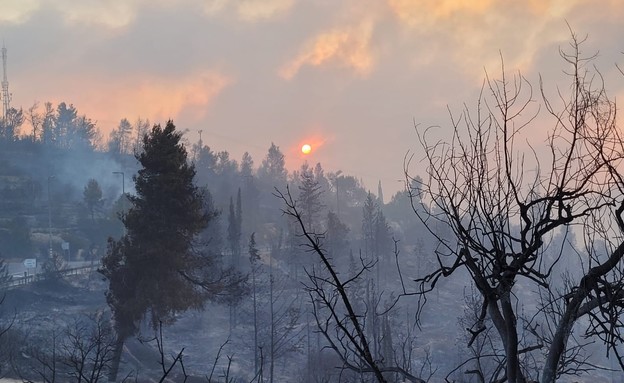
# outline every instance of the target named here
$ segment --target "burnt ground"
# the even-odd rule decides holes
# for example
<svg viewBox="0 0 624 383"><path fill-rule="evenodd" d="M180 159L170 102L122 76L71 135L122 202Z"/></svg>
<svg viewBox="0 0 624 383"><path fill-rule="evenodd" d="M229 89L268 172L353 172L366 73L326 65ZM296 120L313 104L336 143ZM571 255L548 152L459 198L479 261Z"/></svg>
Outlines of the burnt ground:
<svg viewBox="0 0 624 383"><path fill-rule="evenodd" d="M110 314L105 299L106 284L99 275L93 274L68 281L43 281L7 291L0 309L0 319L4 329L10 323L10 328L0 339L0 378L13 378L23 380L43 381L42 374L51 377L51 369L44 365L52 360L51 356L56 348L57 356L63 352L63 343L67 338L67 329L80 320L91 323L90 318L101 316L107 319ZM153 381L153 377L158 376L161 368L158 363L159 355L152 343L143 343L132 339L125 347L119 377L132 376L131 381L146 382ZM57 362L58 375L55 381L72 381L75 380L63 375L63 366Z"/></svg>
<svg viewBox="0 0 624 383"><path fill-rule="evenodd" d="M85 276L70 281L42 282L8 291L0 308L0 324L5 326L12 321L12 326L0 339L0 378L30 379L35 382L42 381L40 374L45 372L41 360L49 356L56 340L57 348L61 344L67 328L78 319L100 314L107 319L110 314L105 299L106 284L98 274L92 274L90 278ZM231 375L245 382L253 380L253 331L246 319L249 310L242 306L234 312L234 317L239 317L238 324L232 328L229 323L232 315L226 306L209 304L203 312L190 312L180 315L176 323L163 329L167 360L184 348L184 361L188 374L194 376L186 382L206 382L212 370L220 346L228 339L227 345L223 348L213 374L213 381L222 381L228 364L228 356L232 358ZM438 295L432 296L428 311L423 319L422 331L418 335L418 349L429 348L435 366L441 370L432 381L441 381L449 365L456 365L459 358L457 346L463 342L457 335L457 309L449 306L457 305L451 293L462 289L461 285L447 284ZM120 368L119 381L125 376L131 376L130 382L155 382L162 374L155 342L144 342L134 339L126 343ZM276 366L277 381L299 381L305 365L305 342L300 351L294 350L281 357ZM595 371L590 374L593 383L613 381L613 372ZM180 382L179 369L175 369L169 382ZM154 332L147 327L142 338L146 339L153 338ZM76 381L65 376L57 377L57 382ZM581 378L562 379L562 381L584 381L587 375ZM336 362L330 359L327 366L327 371L334 370L331 365ZM601 355L603 350L596 350L596 355Z"/></svg>
<svg viewBox="0 0 624 383"><path fill-rule="evenodd" d="M93 324L92 318L100 317L106 320L111 317L104 294L108 285L99 274L94 273L90 276L82 275L69 280L43 281L6 291L4 300L0 306L0 328L11 327L0 338L0 378L11 378L20 381L43 382L42 373L50 380L51 372L43 363L50 362L56 346L57 355L63 353L63 342L67 340L67 330L79 320ZM206 382L212 370L220 345L227 339L229 331L227 307L216 305L207 307L204 312L190 312L179 316L176 324L163 328L164 345L167 366L176 354L183 349L185 366L188 376L187 383ZM129 377L128 382L157 382L162 374L161 358L154 340L155 332L147 325L139 337L126 341L117 381L122 381L124 377ZM230 345L224 349L218 364L214 366L213 379L218 381L222 379L227 365L227 355L233 354L232 348L236 348L237 357L232 370L232 375L242 371L235 366L242 362L246 367L253 364L241 350L241 343ZM57 368L60 372L56 377L57 382L76 381L63 373L63 366L57 363ZM181 381L179 366L171 372L169 382Z"/></svg>

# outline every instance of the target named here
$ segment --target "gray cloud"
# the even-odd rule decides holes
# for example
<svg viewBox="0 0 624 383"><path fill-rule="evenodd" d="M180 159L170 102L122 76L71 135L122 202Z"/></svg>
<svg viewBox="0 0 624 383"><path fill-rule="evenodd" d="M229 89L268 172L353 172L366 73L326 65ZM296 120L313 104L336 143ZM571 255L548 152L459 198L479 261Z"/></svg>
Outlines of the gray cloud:
<svg viewBox="0 0 624 383"><path fill-rule="evenodd" d="M566 21L580 34L589 33L588 49L600 48L599 63L607 75L613 94L622 93L621 78L612 65L620 59L622 32L620 20L624 9L616 1L598 8L588 1L558 2L514 2L513 7L486 0L479 2L440 1L374 0L363 6L361 1L319 1L273 0L221 1L143 0L100 2L49 1L5 1L0 7L0 34L9 49L9 77L15 105L27 107L34 101L68 101L95 120L105 133L125 117L134 120L138 115L156 122L173 117L180 128L189 129L188 141L197 140L197 130L202 129L204 140L216 150L229 150L235 159L248 150L259 164L272 140L285 151L290 168L298 167L303 160L298 151L302 141L315 140L321 145L307 160L362 177L370 188L381 178L390 190L399 189L404 152L418 149L413 123L448 126L447 103L452 110L473 102L480 89L485 68L494 75L499 72L501 51L508 70L520 70L534 82L539 72L556 84L563 84L557 50L569 38Z"/></svg>

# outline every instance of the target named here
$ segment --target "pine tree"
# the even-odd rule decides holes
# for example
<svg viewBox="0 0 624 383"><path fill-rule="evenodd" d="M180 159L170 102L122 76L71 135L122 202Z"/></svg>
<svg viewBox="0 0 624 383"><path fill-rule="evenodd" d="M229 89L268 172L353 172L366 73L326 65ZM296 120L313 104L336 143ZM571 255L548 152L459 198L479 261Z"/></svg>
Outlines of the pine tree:
<svg viewBox="0 0 624 383"><path fill-rule="evenodd" d="M92 221L96 220L95 219L95 210L103 205L102 192L100 185L95 179L89 179L89 180L83 191L83 200L90 214Z"/></svg>
<svg viewBox="0 0 624 383"><path fill-rule="evenodd" d="M149 132L149 128L150 124L149 119L143 119L139 117L134 124L133 129L136 133L135 140L133 147L133 152L138 154L138 153L142 152L143 148L143 143L142 138Z"/></svg>
<svg viewBox="0 0 624 383"><path fill-rule="evenodd" d="M242 179L242 188L241 203L245 208L244 217L242 224L242 231L246 236L256 228L258 217L260 215L259 196L259 192L257 179L254 174L253 166L254 162L249 153L245 152L240 163L240 176Z"/></svg>
<svg viewBox="0 0 624 383"><path fill-rule="evenodd" d="M337 215L330 210L327 215L327 225L325 235L325 245L329 255L341 257L346 256L346 251L349 245L348 238L349 229L347 225L341 222Z"/></svg>
<svg viewBox="0 0 624 383"><path fill-rule="evenodd" d="M56 144L62 148L69 148L71 147L70 143L75 122L78 116L76 108L71 103L68 107L65 102L61 102L57 107L55 130L55 135L57 140Z"/></svg>
<svg viewBox="0 0 624 383"><path fill-rule="evenodd" d="M238 253L240 253L240 240L242 233L243 214L242 209L242 201L241 188L239 187L237 192L236 211L236 216L237 230L239 246Z"/></svg>
<svg viewBox="0 0 624 383"><path fill-rule="evenodd" d="M242 232L242 217L241 194L240 187L238 190L236 206L234 204L232 196L230 199L228 221L228 234L227 236L234 267L239 265L241 252L240 243Z"/></svg>
<svg viewBox="0 0 624 383"><path fill-rule="evenodd" d="M299 196L298 201L301 205L302 209L302 215L307 228L314 231L317 216L321 211L323 207L321 196L323 193L323 189L314 175L313 170L309 167L307 163L304 163L301 168L300 176L301 180L301 184L299 187Z"/></svg>
<svg viewBox="0 0 624 383"><path fill-rule="evenodd" d="M380 256L382 256L390 250L392 243L389 225L381 208L372 194L369 192L363 206L362 234L364 242L365 255L378 260Z"/></svg>
<svg viewBox="0 0 624 383"><path fill-rule="evenodd" d="M195 237L208 225L210 216L204 207L203 195L193 182L195 171L193 165L187 164L187 153L181 142L182 134L176 131L174 124L170 120L164 128L159 125L154 126L149 134L144 136L144 151L136 156L142 167L134 178L137 195L129 197L132 207L122 218L127 233L118 241L110 239L108 252L103 261L101 273L110 281L106 299L113 313L117 338L115 357L110 378L115 379L124 341L137 332L140 321L144 318L149 318L153 327L174 322L176 313L191 309L200 309L214 291L210 293L200 287L200 282L208 273L211 262L208 258L192 249Z"/></svg>
<svg viewBox="0 0 624 383"><path fill-rule="evenodd" d="M277 222L281 214L281 206L279 200L272 195L276 188L281 189L286 188L288 173L285 164L285 156L273 142L271 145L266 156L257 170L257 176L259 184L260 196L259 204L267 213L262 215L265 222Z"/></svg>
<svg viewBox="0 0 624 383"><path fill-rule="evenodd" d="M41 127L42 131L41 135L43 143L49 146L54 145L58 139L55 127L56 123L56 114L51 102L46 102L44 105L44 110L42 114L42 125Z"/></svg>
<svg viewBox="0 0 624 383"><path fill-rule="evenodd" d="M24 112L21 107L19 110L15 108L9 108L6 113L5 117L0 119L0 140L11 142L15 140L18 136L20 126L22 125L25 120Z"/></svg>
<svg viewBox="0 0 624 383"><path fill-rule="evenodd" d="M109 151L117 155L126 154L132 151L131 141L132 127L131 123L124 117L120 122L117 128L111 132L108 145L109 147Z"/></svg>
<svg viewBox="0 0 624 383"><path fill-rule="evenodd" d="M238 266L241 251L240 246L240 241L242 233L242 219L241 190L239 187L238 191L236 205L234 205L233 198L230 196L228 223L228 240L233 261L233 265Z"/></svg>
<svg viewBox="0 0 624 383"><path fill-rule="evenodd" d="M236 254L236 241L238 240L236 226L236 216L234 204L232 196L230 197L229 206L228 223L227 234L227 238L231 255L233 260L232 263L236 263L234 261Z"/></svg>
<svg viewBox="0 0 624 383"><path fill-rule="evenodd" d="M272 189L274 187L282 187L285 185L288 173L285 167L285 158L279 147L272 143L266 156L258 170L258 175L265 184Z"/></svg>

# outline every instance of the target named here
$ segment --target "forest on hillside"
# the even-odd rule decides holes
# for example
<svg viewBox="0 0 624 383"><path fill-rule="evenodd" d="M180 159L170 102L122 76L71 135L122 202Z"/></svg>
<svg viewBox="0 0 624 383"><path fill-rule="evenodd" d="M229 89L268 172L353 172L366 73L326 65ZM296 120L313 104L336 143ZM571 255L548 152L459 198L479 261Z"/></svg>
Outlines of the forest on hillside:
<svg viewBox="0 0 624 383"><path fill-rule="evenodd" d="M72 258L80 255L88 248L104 248L109 236L118 237L122 231L117 215L122 208L120 199L124 188L129 195L134 191L133 177L139 168L134 155L141 151L142 137L151 129L150 122L139 118L134 124L123 118L105 142L95 124L86 116L80 116L75 106L61 103L55 108L47 102L42 111L30 108L28 112L11 108L10 117L2 124L0 191L2 195L2 231L6 237L0 250L5 258L25 258L48 249L47 239L37 241L39 235L31 236L30 240L23 233L26 227L34 234L48 235L48 204L52 212L53 249L60 252L60 242L64 240L71 243ZM225 240L230 202L235 203L239 193L242 207L241 241L256 231L258 239L266 237L273 226L280 225L280 201L273 196L276 187L284 188L287 184L298 193L304 182L316 195L314 216L320 227L325 227L329 213L338 224L345 223L352 233L345 240L361 240L362 209L369 198L369 210L383 205L383 212L390 217L380 216L382 224L394 223L395 227L390 236L398 237L418 223L416 217L408 212L411 206L407 193L401 192L391 197L389 203L383 204L376 194L384 195L380 184L375 186L377 192L373 193L356 177L344 174L340 171L326 171L320 163L306 164L291 173L287 171L284 156L277 145L270 144L266 157L255 161L247 152L238 160L231 158L227 150L215 151L205 142L187 143L189 161L196 166L195 184L208 190L210 202L220 213L215 224L217 247L231 247Z"/></svg>
<svg viewBox="0 0 624 383"><path fill-rule="evenodd" d="M300 231L292 220L283 214L284 202L274 194L287 188L301 203L309 228L324 235L324 246L335 258L335 265L347 275L363 261L379 263L374 278L363 281L354 294L376 305L381 304L381 284L387 285L387 295L393 280L388 274L395 266L395 245L417 259L413 266L422 270L431 267L434 257L426 257L430 240L413 210L408 188L396 194L385 204L381 182L373 193L357 178L339 171L326 171L321 164L305 164L290 173L286 168L285 158L277 145L271 144L265 157L255 162L247 152L239 161L231 158L227 150L216 151L200 140L195 143L184 142L190 164L194 166L194 183L202 192L204 208L212 213L210 222L197 237L223 268L231 267L244 276L245 281L229 319L239 324L249 320L232 318L244 314L244 318L251 318L249 303L252 288L256 290L258 303L254 304L260 322L252 326L260 328L255 341L271 353L262 357L265 364L273 366L276 360L295 357L299 364L300 355L317 356L325 346L316 331L310 318L305 289L300 283L306 279L306 269L317 262L303 245ZM135 178L141 166L137 158L143 151L143 137L153 129L149 122L138 118L133 125L125 118L104 142L95 123L85 116L80 116L75 106L62 103L55 107L47 102L42 111L32 107L27 112L13 109L2 127L0 183L0 234L0 252L5 265L35 257L40 272L69 268L73 262L100 262L107 252L107 240L121 238L125 230L121 217L131 209ZM248 253L252 237L259 261L252 263ZM375 317L375 336L381 339L381 317ZM232 326L221 326L214 331L229 334ZM21 331L18 320L11 324L11 332ZM266 323L267 319L276 326L267 334ZM257 361L244 375L258 371ZM215 352L219 345L214 345L208 352ZM387 306L392 299L388 297L383 304ZM252 353L255 346L247 344ZM267 304L273 309L265 311Z"/></svg>

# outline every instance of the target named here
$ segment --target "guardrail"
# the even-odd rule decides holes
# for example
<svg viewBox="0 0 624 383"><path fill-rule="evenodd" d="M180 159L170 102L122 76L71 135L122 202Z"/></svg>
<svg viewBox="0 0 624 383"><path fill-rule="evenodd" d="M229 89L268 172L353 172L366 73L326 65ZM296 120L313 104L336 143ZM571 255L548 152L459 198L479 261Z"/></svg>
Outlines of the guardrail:
<svg viewBox="0 0 624 383"><path fill-rule="evenodd" d="M2 284L0 284L0 288L11 289L17 288L23 286L39 281L45 280L49 274L43 273L31 275L17 276L13 275L9 281ZM97 262L89 265L66 269L59 270L58 272L61 277L67 277L88 274L92 272L97 270L101 263Z"/></svg>

